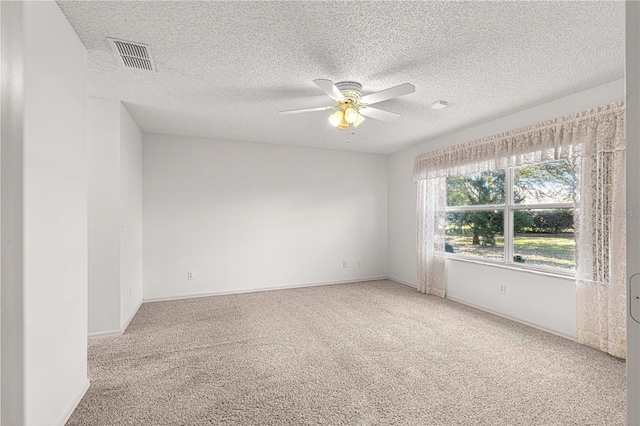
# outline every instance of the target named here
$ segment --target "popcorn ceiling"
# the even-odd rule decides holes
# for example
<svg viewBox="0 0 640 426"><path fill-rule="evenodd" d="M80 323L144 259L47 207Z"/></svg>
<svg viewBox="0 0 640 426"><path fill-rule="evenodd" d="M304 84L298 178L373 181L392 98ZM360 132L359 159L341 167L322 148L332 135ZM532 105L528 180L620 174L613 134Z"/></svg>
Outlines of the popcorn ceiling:
<svg viewBox="0 0 640 426"><path fill-rule="evenodd" d="M274 2L57 2L88 51L89 96L121 99L143 132L165 133L209 138L259 142L382 153L389 153L479 123L624 77L624 2ZM364 95L407 82L416 85L416 93L375 105L402 115L394 124L369 119L356 130L356 135L325 126L330 112L324 111L291 116L277 116L276 111L330 105L332 101L311 81L318 78L359 81ZM159 72L152 73L119 68L111 52L106 37L149 44ZM429 107L437 100L449 101L450 107L438 112Z"/></svg>

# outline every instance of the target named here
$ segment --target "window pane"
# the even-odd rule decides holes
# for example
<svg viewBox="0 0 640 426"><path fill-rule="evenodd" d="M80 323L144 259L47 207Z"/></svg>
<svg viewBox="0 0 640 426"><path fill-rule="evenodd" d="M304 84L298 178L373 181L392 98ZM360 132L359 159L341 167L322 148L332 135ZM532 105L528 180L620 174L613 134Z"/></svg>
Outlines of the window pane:
<svg viewBox="0 0 640 426"><path fill-rule="evenodd" d="M501 209L494 211L479 211L447 212L446 219L446 242L445 249L447 252L492 259L503 260L504 246L503 225L504 213Z"/></svg>
<svg viewBox="0 0 640 426"><path fill-rule="evenodd" d="M577 185L577 175L574 166L574 160L561 160L561 161L542 163L518 167L514 169L514 203L519 204L553 203L562 202L572 202Z"/></svg>
<svg viewBox="0 0 640 426"><path fill-rule="evenodd" d="M514 210L514 263L520 263L526 265L551 267L571 270L575 270L574 251L575 242L573 224L573 209L527 209L527 210Z"/></svg>
<svg viewBox="0 0 640 426"><path fill-rule="evenodd" d="M492 205L505 203L505 170L478 173L476 174L459 176L447 178L447 206L453 206L476 205Z"/></svg>

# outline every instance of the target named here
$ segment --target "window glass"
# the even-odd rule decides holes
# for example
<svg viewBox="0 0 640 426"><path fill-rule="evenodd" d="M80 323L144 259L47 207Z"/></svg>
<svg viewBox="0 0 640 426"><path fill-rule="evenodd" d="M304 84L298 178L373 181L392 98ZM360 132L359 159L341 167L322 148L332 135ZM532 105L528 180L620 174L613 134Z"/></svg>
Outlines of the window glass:
<svg viewBox="0 0 640 426"><path fill-rule="evenodd" d="M575 271L574 249L575 243L573 224L573 201L578 185L576 163L571 159L524 166L447 178L446 237L445 251L454 255L470 256L524 267L561 269L567 271ZM504 241L505 224L510 224L507 234L511 237ZM507 193L513 193L513 200L507 201ZM507 253L512 253L513 257L504 258Z"/></svg>
<svg viewBox="0 0 640 426"><path fill-rule="evenodd" d="M558 203L572 202L577 184L576 171L574 165L574 160L564 160L560 161L528 165L514 168L514 204L520 204Z"/></svg>
<svg viewBox="0 0 640 426"><path fill-rule="evenodd" d="M492 211L468 211L446 212L446 243L445 248L446 252L472 256L503 260L504 254L504 237L503 233L504 221L504 213L501 209Z"/></svg>
<svg viewBox="0 0 640 426"><path fill-rule="evenodd" d="M523 265L553 267L571 270L575 269L574 253L575 241L573 225L573 209L528 209L526 210L514 210L514 236L513 243L514 263L522 263Z"/></svg>
<svg viewBox="0 0 640 426"><path fill-rule="evenodd" d="M505 170L498 170L500 171L486 172L447 178L447 206L488 205L505 204Z"/></svg>

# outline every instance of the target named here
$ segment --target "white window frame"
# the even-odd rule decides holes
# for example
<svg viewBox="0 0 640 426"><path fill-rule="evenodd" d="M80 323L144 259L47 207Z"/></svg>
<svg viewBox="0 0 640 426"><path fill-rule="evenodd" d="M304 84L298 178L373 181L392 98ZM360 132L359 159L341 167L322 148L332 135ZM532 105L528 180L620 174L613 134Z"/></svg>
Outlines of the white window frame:
<svg viewBox="0 0 640 426"><path fill-rule="evenodd" d="M501 204L487 205L446 206L445 212L486 211L503 211L503 225L504 251L502 260L498 260L486 257L479 256L475 256L453 253L445 253L446 258L458 259L484 263L512 268L553 274L571 277L575 277L575 270L570 270L548 266L532 265L528 265L513 261L514 251L513 237L514 237L513 225L514 221L514 211L519 210L526 210L533 209L537 210L550 209L574 209L574 205L570 202L550 203L528 204L514 204L514 171L515 167L507 167L505 170L505 203Z"/></svg>

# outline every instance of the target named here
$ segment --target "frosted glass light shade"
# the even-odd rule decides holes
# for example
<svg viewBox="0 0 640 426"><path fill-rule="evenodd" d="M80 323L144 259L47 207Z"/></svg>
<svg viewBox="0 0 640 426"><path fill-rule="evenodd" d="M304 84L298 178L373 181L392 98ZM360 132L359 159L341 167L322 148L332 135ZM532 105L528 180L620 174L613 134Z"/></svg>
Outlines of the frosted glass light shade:
<svg viewBox="0 0 640 426"><path fill-rule="evenodd" d="M350 107L346 108L344 113L344 117L348 124L349 123L353 123L358 119L359 115L358 111L354 108L353 107Z"/></svg>
<svg viewBox="0 0 640 426"><path fill-rule="evenodd" d="M343 116L342 111L337 111L335 112L329 116L329 121L333 126L338 127L343 119Z"/></svg>

